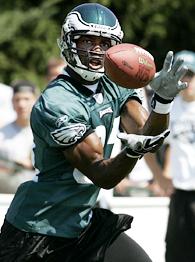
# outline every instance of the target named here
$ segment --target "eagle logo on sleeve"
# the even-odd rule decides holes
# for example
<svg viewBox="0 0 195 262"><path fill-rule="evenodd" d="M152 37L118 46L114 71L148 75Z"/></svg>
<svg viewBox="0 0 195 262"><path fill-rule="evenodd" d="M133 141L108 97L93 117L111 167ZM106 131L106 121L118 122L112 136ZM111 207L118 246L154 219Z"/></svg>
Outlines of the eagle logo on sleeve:
<svg viewBox="0 0 195 262"><path fill-rule="evenodd" d="M86 131L86 126L83 124L79 123L77 124L72 124L65 127L59 128L61 129L56 129L56 130L50 133L54 141L59 144L63 146L69 146L74 144L84 135Z"/></svg>

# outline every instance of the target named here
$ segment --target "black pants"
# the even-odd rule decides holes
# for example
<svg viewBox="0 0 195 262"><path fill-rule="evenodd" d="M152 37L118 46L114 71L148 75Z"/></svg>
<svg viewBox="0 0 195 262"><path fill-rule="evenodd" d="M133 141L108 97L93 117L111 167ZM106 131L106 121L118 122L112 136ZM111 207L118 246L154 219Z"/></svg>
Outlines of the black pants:
<svg viewBox="0 0 195 262"><path fill-rule="evenodd" d="M176 190L174 194L171 196L169 214L168 224L166 238L166 262L195 262L195 191L190 191Z"/></svg>
<svg viewBox="0 0 195 262"><path fill-rule="evenodd" d="M117 215L107 210L96 208L94 211L91 225L84 231L79 238L69 239L50 236L46 236L24 232L14 227L5 221L2 230L0 237L0 262L22 262L26 261L31 262L77 262L104 262L151 262L151 260L142 248L134 241L126 235L123 231L128 229L131 225L132 217L127 215Z"/></svg>

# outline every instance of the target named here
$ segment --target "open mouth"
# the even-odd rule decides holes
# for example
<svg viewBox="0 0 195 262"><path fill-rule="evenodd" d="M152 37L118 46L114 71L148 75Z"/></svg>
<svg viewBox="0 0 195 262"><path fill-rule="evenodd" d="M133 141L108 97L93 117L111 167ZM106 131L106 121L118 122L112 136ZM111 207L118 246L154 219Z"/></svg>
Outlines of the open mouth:
<svg viewBox="0 0 195 262"><path fill-rule="evenodd" d="M95 52L83 50L79 50L78 54L79 54L80 59L83 65L87 66L88 68L94 71L96 71L102 69L104 66L103 59L104 61L104 53L106 52Z"/></svg>
<svg viewBox="0 0 195 262"><path fill-rule="evenodd" d="M100 58L91 58L89 61L89 67L93 68L94 69L99 69L103 67L103 60Z"/></svg>

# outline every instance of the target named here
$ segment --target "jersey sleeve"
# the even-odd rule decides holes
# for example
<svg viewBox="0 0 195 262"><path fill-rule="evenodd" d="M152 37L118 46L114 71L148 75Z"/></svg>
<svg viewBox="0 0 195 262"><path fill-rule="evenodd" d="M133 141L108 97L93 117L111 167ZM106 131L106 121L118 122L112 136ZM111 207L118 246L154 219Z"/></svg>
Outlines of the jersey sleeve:
<svg viewBox="0 0 195 262"><path fill-rule="evenodd" d="M125 88L121 86L118 85L112 81L105 75L106 76L102 77L104 85L112 87L111 88L111 92L113 93L115 92L117 99L119 99L120 106L120 110L127 101L131 99L137 100L138 102L142 104L142 92L140 90L142 89L131 89Z"/></svg>
<svg viewBox="0 0 195 262"><path fill-rule="evenodd" d="M57 86L58 90L49 90L45 92L40 96L39 100L33 108L31 116L31 126L34 133L48 145L54 147L67 147L79 142L90 133L93 132L90 124L90 120L89 113L86 106L82 102L79 98ZM56 89L55 87L52 88ZM63 98L66 97L66 99Z"/></svg>
<svg viewBox="0 0 195 262"><path fill-rule="evenodd" d="M141 92L138 91L134 89L130 89L124 88L119 86L120 96L120 108L124 107L123 106L128 100L133 99L137 101L142 104L142 99Z"/></svg>

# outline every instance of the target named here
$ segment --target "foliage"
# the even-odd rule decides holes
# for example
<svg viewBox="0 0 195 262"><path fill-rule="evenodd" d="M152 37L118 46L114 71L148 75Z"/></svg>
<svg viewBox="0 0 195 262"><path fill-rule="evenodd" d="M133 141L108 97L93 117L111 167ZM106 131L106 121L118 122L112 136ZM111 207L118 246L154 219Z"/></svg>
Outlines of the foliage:
<svg viewBox="0 0 195 262"><path fill-rule="evenodd" d="M56 41L60 34L61 25L67 12L77 5L86 2L98 2L108 7L115 13L119 20L125 33L124 42L129 42L140 45L149 51L154 55L158 70L162 66L163 60L168 50L176 51L183 49L195 50L195 40L193 37L193 30L195 27L195 21L193 17L195 10L195 2L190 0L149 0L119 0L80 1L76 0L71 1L63 0L31 0L27 1L23 0L6 0L1 0L0 21L0 81L9 84L12 80L20 78L29 79L34 82L42 89L45 84L45 72L48 59L52 57L59 57L59 50Z"/></svg>

